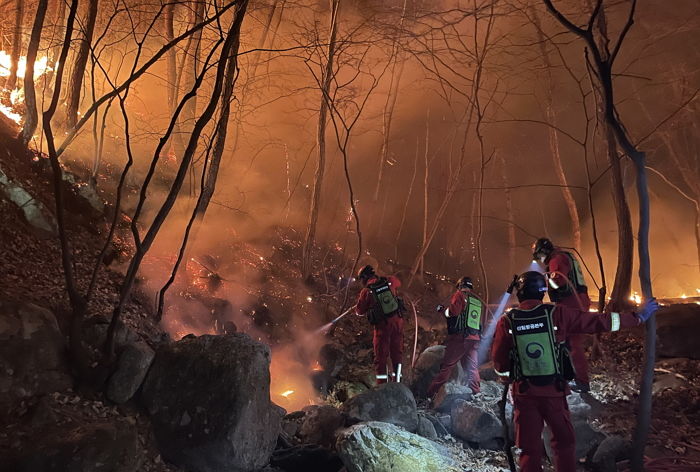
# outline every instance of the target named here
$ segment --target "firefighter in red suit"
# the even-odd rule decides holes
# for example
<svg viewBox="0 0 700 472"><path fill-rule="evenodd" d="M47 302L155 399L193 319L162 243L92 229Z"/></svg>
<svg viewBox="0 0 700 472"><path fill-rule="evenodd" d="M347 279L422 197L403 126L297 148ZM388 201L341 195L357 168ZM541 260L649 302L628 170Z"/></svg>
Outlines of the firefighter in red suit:
<svg viewBox="0 0 700 472"><path fill-rule="evenodd" d="M360 270L358 277L363 286L358 298L356 309L357 314L366 316L374 329L373 343L374 349L374 360L377 385L392 380L400 383L402 366L403 348L403 329L404 321L401 315L400 301L397 296L397 290L401 285L400 280L393 276L381 277L376 274L372 266L368 265ZM387 362L391 358L393 371L388 373Z"/></svg>
<svg viewBox="0 0 700 472"><path fill-rule="evenodd" d="M452 296L450 305L445 312L447 319L448 337L447 335L445 354L438 373L434 378L427 392L428 397L433 397L444 383L449 379L455 365L460 362L468 377L468 385L474 393L480 392L480 377L478 367L478 350L484 309L480 300L471 294L473 288L473 284L470 278L465 276L457 282L457 290Z"/></svg>
<svg viewBox="0 0 700 472"><path fill-rule="evenodd" d="M573 373L567 353L565 341L571 334L608 332L635 326L646 321L659 307L653 298L645 304L639 313L591 313L561 305L544 304L542 300L548 286L543 275L535 271L522 274L515 284L519 305L501 318L497 325L491 352L496 372L502 375L509 375L513 385L514 419L516 430L516 443L521 450L520 472L538 472L542 470L542 455L543 447L541 436L545 422L550 427L552 434L552 444L556 472L575 472L575 439L566 398L570 392L567 380Z"/></svg>
<svg viewBox="0 0 700 472"><path fill-rule="evenodd" d="M587 312L590 308L591 302L588 294L588 290L579 264L575 257L569 252L557 247L547 238L539 238L533 246L533 257L546 265L546 269L549 276L549 297L552 302L571 308ZM573 386L574 390L587 393L590 389L590 382L587 359L583 345L585 335L577 334L571 336L568 340L572 360L575 370L575 382Z"/></svg>

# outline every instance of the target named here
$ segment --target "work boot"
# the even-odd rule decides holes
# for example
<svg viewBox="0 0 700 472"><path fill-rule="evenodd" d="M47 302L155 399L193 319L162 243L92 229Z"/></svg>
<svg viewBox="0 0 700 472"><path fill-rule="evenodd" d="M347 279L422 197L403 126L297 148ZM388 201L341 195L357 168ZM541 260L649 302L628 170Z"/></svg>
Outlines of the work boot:
<svg viewBox="0 0 700 472"><path fill-rule="evenodd" d="M588 393L590 390L590 384L588 383L577 381L573 381L569 383L571 390L580 393Z"/></svg>

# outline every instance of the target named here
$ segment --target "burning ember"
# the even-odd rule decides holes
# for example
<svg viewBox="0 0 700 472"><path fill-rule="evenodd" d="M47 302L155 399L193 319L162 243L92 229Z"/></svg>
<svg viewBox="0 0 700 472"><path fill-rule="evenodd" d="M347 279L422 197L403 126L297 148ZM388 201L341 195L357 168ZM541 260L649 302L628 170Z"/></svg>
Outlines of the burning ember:
<svg viewBox="0 0 700 472"><path fill-rule="evenodd" d="M641 304L642 300L642 297L636 292L634 292L630 295L629 300L633 302L637 305Z"/></svg>

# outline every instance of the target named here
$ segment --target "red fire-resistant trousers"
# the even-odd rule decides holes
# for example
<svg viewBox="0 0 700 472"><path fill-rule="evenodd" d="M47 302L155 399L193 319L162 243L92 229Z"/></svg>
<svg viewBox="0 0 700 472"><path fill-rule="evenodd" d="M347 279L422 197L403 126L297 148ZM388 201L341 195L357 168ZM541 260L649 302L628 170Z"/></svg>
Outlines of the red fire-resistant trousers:
<svg viewBox="0 0 700 472"><path fill-rule="evenodd" d="M580 334L570 335L568 339L570 349L571 359L576 372L576 382L588 384L590 380L589 378L588 363L583 344L586 335ZM589 296L585 293L578 293L570 296L560 301L559 304L584 311L589 311L591 303Z"/></svg>
<svg viewBox="0 0 700 472"><path fill-rule="evenodd" d="M544 423L548 425L552 433L551 444L554 455L555 471L560 472L575 472L576 468L575 459L575 437L565 396L551 397L543 397L514 395L514 418L516 430L516 444L521 449L520 462L520 472L541 472L543 451L542 434Z"/></svg>
<svg viewBox="0 0 700 472"><path fill-rule="evenodd" d="M478 367L478 352L479 340L466 337L462 334L452 334L447 337L445 354L439 372L434 378L427 392L428 397L435 395L440 388L450 377L453 369L459 361L468 377L469 381L468 385L474 393L480 392L480 377Z"/></svg>
<svg viewBox="0 0 700 472"><path fill-rule="evenodd" d="M397 365L402 363L403 351L403 329L404 319L397 315L395 315L374 326L374 336L373 340L374 350L374 360L377 384L385 383L388 379L387 362L390 358L395 369Z"/></svg>

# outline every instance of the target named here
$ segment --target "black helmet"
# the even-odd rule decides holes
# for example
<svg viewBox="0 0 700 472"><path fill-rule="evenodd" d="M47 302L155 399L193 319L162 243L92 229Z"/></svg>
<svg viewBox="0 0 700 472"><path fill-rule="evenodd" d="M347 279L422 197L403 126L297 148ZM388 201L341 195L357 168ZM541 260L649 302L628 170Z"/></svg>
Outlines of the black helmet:
<svg viewBox="0 0 700 472"><path fill-rule="evenodd" d="M473 284L471 278L466 276L462 276L457 282L456 285L457 289L462 289L464 288L473 289Z"/></svg>
<svg viewBox="0 0 700 472"><path fill-rule="evenodd" d="M358 273L358 279L359 279L364 282L364 281L368 280L374 276L376 275L375 272L374 268L370 265L365 265Z"/></svg>
<svg viewBox="0 0 700 472"><path fill-rule="evenodd" d="M538 260L541 256L548 257L554 250L554 246L552 242L547 238L542 237L538 239L532 246L533 252L533 259Z"/></svg>
<svg viewBox="0 0 700 472"><path fill-rule="evenodd" d="M528 300L542 300L547 289L547 284L545 278L541 273L534 271L528 271L519 276L516 283L516 294L519 301Z"/></svg>

